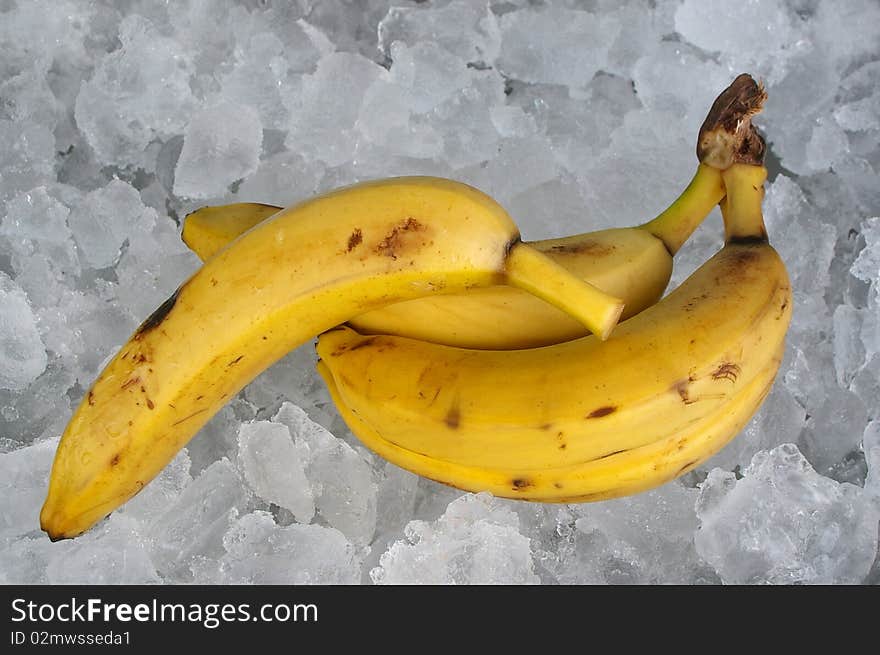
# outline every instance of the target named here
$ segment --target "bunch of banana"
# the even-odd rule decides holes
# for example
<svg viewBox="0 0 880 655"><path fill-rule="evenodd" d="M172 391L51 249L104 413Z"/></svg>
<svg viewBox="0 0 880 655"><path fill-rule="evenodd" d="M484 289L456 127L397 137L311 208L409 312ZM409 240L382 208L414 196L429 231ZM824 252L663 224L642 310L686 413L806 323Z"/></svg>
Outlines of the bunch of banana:
<svg viewBox="0 0 880 655"><path fill-rule="evenodd" d="M697 150L701 164L689 188L665 213L641 226L526 244L501 206L468 186L436 178L398 178L349 187L286 209L250 204L200 210L188 217L183 237L205 260L205 265L138 328L93 384L63 433L40 522L52 539L79 535L144 487L233 394L289 350L318 334L319 368L344 418L364 443L399 465L458 487L540 500L604 497L646 488L683 471L682 453L698 456L732 436L761 400L776 371L771 363L759 367L769 345L782 343L776 332L756 333L765 318L755 302L762 284L784 279L784 268L764 239L760 210L760 182L731 161L754 159L762 144L748 121L763 103L763 91L747 76L741 76L718 98L703 126ZM722 206L729 241L720 254L671 295L655 305L669 281L672 256L726 191L729 195ZM782 336L788 321L787 283L779 284L764 304L777 308ZM606 341L626 302L627 317L613 338ZM658 419L669 419L665 438L658 433ZM362 336L344 324L387 336Z"/></svg>
<svg viewBox="0 0 880 655"><path fill-rule="evenodd" d="M748 120L764 101L763 89L743 75L718 99L701 133L698 152L702 160L720 168L726 194L721 206L725 229L724 247L666 297L618 326L607 342L591 336L539 348L499 351L460 348L392 335L363 335L345 325L322 334L317 343L319 369L344 420L363 443L387 459L418 474L469 491L488 491L497 496L551 502L580 502L611 498L646 490L673 479L706 460L739 432L768 394L780 364L792 308L791 288L784 263L768 242L763 219L764 143Z"/></svg>
<svg viewBox="0 0 880 655"><path fill-rule="evenodd" d="M571 314L605 339L621 314L622 302L578 278L532 246L522 242L514 222L494 200L471 187L445 179L410 176L366 183L328 193L272 215L211 258L140 326L99 375L72 416L56 451L40 525L54 539L79 535L143 488L212 416L248 382L296 346L360 314L388 304L427 295L505 284L521 287Z"/></svg>

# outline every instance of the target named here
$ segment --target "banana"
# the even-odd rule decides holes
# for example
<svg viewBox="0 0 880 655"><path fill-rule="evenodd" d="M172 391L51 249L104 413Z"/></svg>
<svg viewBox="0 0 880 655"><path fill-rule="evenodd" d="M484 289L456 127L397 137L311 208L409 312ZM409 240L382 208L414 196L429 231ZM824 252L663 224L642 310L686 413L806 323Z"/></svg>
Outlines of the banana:
<svg viewBox="0 0 880 655"><path fill-rule="evenodd" d="M660 302L618 325L612 338L604 342L592 336L541 348L506 351L463 349L389 335L362 335L345 326L321 334L317 344L320 371L351 430L368 447L398 465L435 480L471 491L488 491L497 496L548 502L592 501L630 494L663 484L703 462L737 434L767 395L779 367L792 309L791 288L785 265L767 240L761 208L766 169L754 163L732 163L722 174L727 194L721 208L725 224L725 246ZM745 130L741 156L763 154L763 143L753 130Z"/></svg>
<svg viewBox="0 0 880 655"><path fill-rule="evenodd" d="M361 313L389 303L425 295L507 283L529 290L586 321L590 329L605 337L620 315L621 303L575 277L535 249L521 242L514 222L495 201L470 186L439 178L407 177L365 183L332 192L274 214L210 259L141 325L99 375L72 416L57 449L40 523L52 539L77 536L142 489L234 394L269 365L306 340Z"/></svg>
<svg viewBox="0 0 880 655"><path fill-rule="evenodd" d="M654 219L640 226L608 229L529 243L572 273L625 302L621 320L631 317L659 300L667 286L672 272L673 256L725 195L719 169L701 163L686 190L663 212ZM448 294L419 298L389 305L354 317L347 323L361 333L406 336L436 343L472 348L505 350L540 346L575 339L588 333L584 325L548 303L520 289L508 285L468 290L466 294ZM227 244L281 208L255 203L202 207L185 217L182 239L204 262Z"/></svg>

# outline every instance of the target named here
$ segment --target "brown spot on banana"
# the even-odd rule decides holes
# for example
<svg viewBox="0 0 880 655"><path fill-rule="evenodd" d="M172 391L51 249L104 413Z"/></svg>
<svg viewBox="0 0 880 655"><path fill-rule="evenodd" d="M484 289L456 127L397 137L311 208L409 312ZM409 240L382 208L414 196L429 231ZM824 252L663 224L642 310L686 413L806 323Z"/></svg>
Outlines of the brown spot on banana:
<svg viewBox="0 0 880 655"><path fill-rule="evenodd" d="M613 413L617 410L617 406L604 406L596 409L589 413L585 418L590 419L605 417Z"/></svg>
<svg viewBox="0 0 880 655"><path fill-rule="evenodd" d="M741 367L735 363L725 362L720 365L711 375L713 380L717 380L724 379L736 383L738 377L741 371Z"/></svg>
<svg viewBox="0 0 880 655"><path fill-rule="evenodd" d="M427 230L424 225L412 217L408 217L407 219L396 226L376 245L375 250L376 254L389 257L396 260L401 252L404 248L403 235L408 232L415 232Z"/></svg>
<svg viewBox="0 0 880 655"><path fill-rule="evenodd" d="M613 244L601 243L593 239L585 239L585 240L562 244L552 246L547 252L551 253L566 254L581 254L599 257L610 255L618 248Z"/></svg>
<svg viewBox="0 0 880 655"><path fill-rule="evenodd" d="M455 402L445 416L444 421L447 427L453 430L457 430L460 426L461 414L458 402Z"/></svg>
<svg viewBox="0 0 880 655"><path fill-rule="evenodd" d="M363 235L360 228L355 228L351 234L348 239L347 245L346 252L349 253L355 248L362 243L363 239Z"/></svg>
<svg viewBox="0 0 880 655"><path fill-rule="evenodd" d="M513 490L518 491L522 491L532 486L531 481L525 478L517 478L512 480L512 486Z"/></svg>
<svg viewBox="0 0 880 655"><path fill-rule="evenodd" d="M139 340L145 334L153 330L161 324L176 304L180 292L183 287L181 286L148 317L137 329L133 337L134 340Z"/></svg>
<svg viewBox="0 0 880 655"><path fill-rule="evenodd" d="M677 393L685 405L691 404L697 401L695 399L691 399L689 392L690 383L694 381L692 377L687 377L689 378L677 382L672 385L671 390Z"/></svg>

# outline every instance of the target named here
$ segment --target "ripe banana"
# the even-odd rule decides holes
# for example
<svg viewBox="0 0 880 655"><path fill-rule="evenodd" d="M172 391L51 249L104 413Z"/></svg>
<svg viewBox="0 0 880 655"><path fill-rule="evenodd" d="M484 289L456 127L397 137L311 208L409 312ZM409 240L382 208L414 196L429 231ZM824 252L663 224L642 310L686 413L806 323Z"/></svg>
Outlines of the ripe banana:
<svg viewBox="0 0 880 655"><path fill-rule="evenodd" d="M100 374L71 418L57 450L40 524L53 539L76 536L140 491L235 393L268 366L306 340L361 313L389 303L424 295L506 283L540 295L587 322L590 328L605 337L620 315L621 303L575 277L535 249L521 242L515 224L498 204L474 188L442 178L411 177L372 182L342 189L291 207L264 221L212 258L146 320Z"/></svg>
<svg viewBox="0 0 880 655"><path fill-rule="evenodd" d="M615 228L529 243L581 279L624 301L622 319L629 318L658 301L667 287L671 275L674 255L693 232L724 196L720 170L701 163L692 180L683 193L660 215L645 224L627 228ZM386 306L355 316L347 323L364 334L390 334L461 347L504 350L540 346L575 339L588 333L584 325L546 302L522 290L507 286L496 286L459 293L419 298ZM185 218L182 239L205 262L237 237L281 209L257 203L238 203L230 205L200 208Z"/></svg>
<svg viewBox="0 0 880 655"><path fill-rule="evenodd" d="M553 502L591 501L635 493L662 484L703 462L737 434L767 395L778 369L792 309L791 287L784 263L767 241L761 208L766 170L762 165L735 163L722 173L727 194L721 208L725 223L725 246L662 301L617 326L613 339L603 342L592 336L541 348L502 352L456 348L395 336L364 336L345 326L326 332L318 340L319 369L351 430L370 448L396 464L434 480L472 491L487 491L503 497ZM748 133L746 150L764 151L754 132Z"/></svg>

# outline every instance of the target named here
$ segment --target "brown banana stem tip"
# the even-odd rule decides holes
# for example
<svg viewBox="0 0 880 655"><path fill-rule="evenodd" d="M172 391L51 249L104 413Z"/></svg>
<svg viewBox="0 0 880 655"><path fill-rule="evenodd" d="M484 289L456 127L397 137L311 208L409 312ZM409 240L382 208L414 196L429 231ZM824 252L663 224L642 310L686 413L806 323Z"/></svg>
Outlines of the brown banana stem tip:
<svg viewBox="0 0 880 655"><path fill-rule="evenodd" d="M744 73L737 76L735 80L717 97L700 129L696 151L700 162L721 170L725 170L735 163L755 165L763 165L765 150L765 141L751 122L751 117L760 113L767 98L767 94L762 84L755 81L750 75Z"/></svg>

